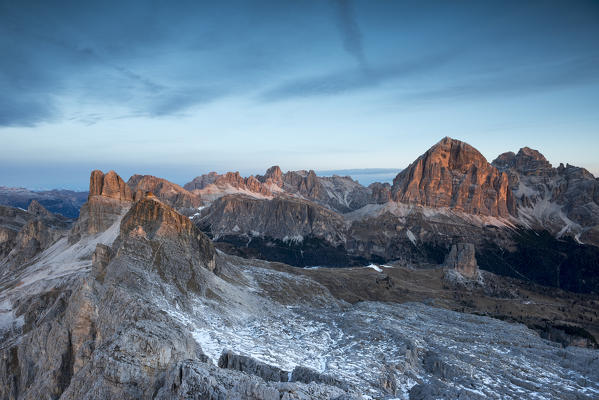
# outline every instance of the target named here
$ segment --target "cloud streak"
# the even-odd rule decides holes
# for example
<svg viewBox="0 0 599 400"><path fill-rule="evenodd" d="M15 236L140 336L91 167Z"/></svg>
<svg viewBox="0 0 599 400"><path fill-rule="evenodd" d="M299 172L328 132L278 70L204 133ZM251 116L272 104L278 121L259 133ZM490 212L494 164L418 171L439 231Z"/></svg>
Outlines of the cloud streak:
<svg viewBox="0 0 599 400"><path fill-rule="evenodd" d="M428 100L459 98L471 98L493 96L537 93L549 90L577 86L588 83L599 83L599 54L578 58L556 63L550 63L536 64L520 68L516 68L477 78L472 78L458 83L427 90L416 91L402 95L402 98Z"/></svg>
<svg viewBox="0 0 599 400"><path fill-rule="evenodd" d="M362 42L362 35L359 26L355 17L353 6L350 0L335 0L335 4L338 28L342 37L345 50L355 58L359 66L363 69L367 69L367 63Z"/></svg>
<svg viewBox="0 0 599 400"><path fill-rule="evenodd" d="M259 98L264 101L274 101L313 96L332 96L376 87L393 80L405 78L419 74L423 74L442 67L456 57L456 52L447 52L422 57L401 63L369 68L368 70L349 70L297 79L285 82L262 93Z"/></svg>

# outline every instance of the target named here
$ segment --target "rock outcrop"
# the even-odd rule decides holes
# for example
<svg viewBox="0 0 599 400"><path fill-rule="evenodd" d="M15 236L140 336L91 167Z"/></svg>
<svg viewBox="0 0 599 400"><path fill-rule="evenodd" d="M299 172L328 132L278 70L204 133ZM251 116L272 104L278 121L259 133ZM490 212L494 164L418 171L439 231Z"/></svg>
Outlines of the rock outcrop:
<svg viewBox="0 0 599 400"><path fill-rule="evenodd" d="M344 241L342 234L345 225L343 219L329 209L301 199L278 197L271 200L256 199L246 196L229 195L216 200L207 212L202 214L201 218L194 220L204 229L208 230L216 237L243 233L248 236L258 237L263 236L286 241L301 241L308 237L314 237L322 239L335 246Z"/></svg>
<svg viewBox="0 0 599 400"><path fill-rule="evenodd" d="M2 259L9 254L16 244L16 238L20 230L32 219L32 215L23 210L11 207L4 206L0 206L0 259Z"/></svg>
<svg viewBox="0 0 599 400"><path fill-rule="evenodd" d="M309 200L336 212L345 213L362 207L371 201L372 190L361 185L349 177L334 176L330 177L318 177L314 171L291 171L283 173L277 165L268 169L264 175L252 176L245 178L240 176L239 172L230 172L220 175L213 172L198 177L186 184L185 188L191 191L207 202L211 202L223 196L238 193L258 198L270 198L279 196L292 197ZM386 196L376 193L378 201Z"/></svg>
<svg viewBox="0 0 599 400"><path fill-rule="evenodd" d="M145 196L145 192L151 192L160 200L177 210L184 212L190 210L195 209L203 203L200 197L179 186L164 179L155 177L150 175L133 175L127 183L136 194L136 198Z"/></svg>
<svg viewBox="0 0 599 400"><path fill-rule="evenodd" d="M213 184L220 174L213 171L207 174L204 174L195 178L190 182L184 185L184 189L189 191L198 190L204 189L207 185Z"/></svg>
<svg viewBox="0 0 599 400"><path fill-rule="evenodd" d="M221 368L231 369L257 376L266 381L277 382L288 382L289 372L254 359L250 357L236 354L229 350L225 350L218 359L218 367Z"/></svg>
<svg viewBox="0 0 599 400"><path fill-rule="evenodd" d="M133 201L133 194L131 189L117 173L111 170L106 175L101 171L95 170L91 172L90 181L89 196L100 196L114 199L122 201Z"/></svg>
<svg viewBox="0 0 599 400"><path fill-rule="evenodd" d="M404 170L394 179L392 190L393 200L402 203L436 208L445 207L475 215L507 217L516 214L515 202L509 186L508 176L495 168L473 147L463 142L446 137L430 149Z"/></svg>
<svg viewBox="0 0 599 400"><path fill-rule="evenodd" d="M460 243L452 245L452 246L450 251L445 260L444 265L449 268L454 270L464 277L468 279L476 280L479 275L479 271L476 259L474 245L470 243Z"/></svg>
<svg viewBox="0 0 599 400"><path fill-rule="evenodd" d="M209 238L203 233L186 217L160 201L154 196L150 194L135 203L121 221L119 241L127 241L132 238L158 244L152 247L152 252L155 252L154 257L158 257L168 265L167 260L186 262L191 266L201 266L213 271L215 267L215 250ZM164 270L163 274L170 274L174 271Z"/></svg>
<svg viewBox="0 0 599 400"><path fill-rule="evenodd" d="M72 221L60 215L51 213L35 200L32 200L26 212L25 211L0 206L0 265L4 264L12 271L16 267L29 261L42 251L46 249L66 234L71 225Z"/></svg>
<svg viewBox="0 0 599 400"><path fill-rule="evenodd" d="M133 199L133 193L131 189L117 173L111 171L106 174L99 170L95 170L91 172L90 181L90 187L88 200L82 207L80 211L80 215L69 235L69 242L74 243L80 240L83 235L93 235L105 231L118 221L131 206Z"/></svg>

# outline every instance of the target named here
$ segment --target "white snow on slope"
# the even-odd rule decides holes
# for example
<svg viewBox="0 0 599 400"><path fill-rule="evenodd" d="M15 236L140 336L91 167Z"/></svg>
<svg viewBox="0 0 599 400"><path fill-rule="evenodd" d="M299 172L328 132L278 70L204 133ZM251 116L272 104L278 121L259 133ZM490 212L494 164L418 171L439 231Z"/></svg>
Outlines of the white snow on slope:
<svg viewBox="0 0 599 400"><path fill-rule="evenodd" d="M382 272L382 269L378 266L374 264L371 264L367 266L367 268L371 268L378 272Z"/></svg>
<svg viewBox="0 0 599 400"><path fill-rule="evenodd" d="M408 238L412 243L412 244L416 245L416 238L414 234L408 229L406 231L406 235Z"/></svg>
<svg viewBox="0 0 599 400"><path fill-rule="evenodd" d="M489 318L453 312L414 303L405 304L362 302L352 305L332 302L327 306L317 307L304 304L282 305L258 294L263 292L258 282L271 281L277 282L281 279L306 279L257 267L240 266L251 287L230 284L217 278L220 300L195 297L192 315L170 308L168 313L188 328L205 353L215 362L225 348L289 371L300 364L355 385L373 398L389 398L386 394L379 391L381 379L391 370L398 387L396 398L409 399L408 390L419 381L424 383L431 377L420 364L414 364L411 360L412 351L422 354L429 352L436 353L443 364L460 376L472 378L464 385L448 380L449 384L459 389L480 393L489 398L515 399L528 398L548 399L557 398L549 393L586 393L592 397L599 394L599 382L576 379L576 370L571 370L563 360L590 356L593 351L581 349L563 349L557 345L540 339L537 334L520 324L511 324Z"/></svg>

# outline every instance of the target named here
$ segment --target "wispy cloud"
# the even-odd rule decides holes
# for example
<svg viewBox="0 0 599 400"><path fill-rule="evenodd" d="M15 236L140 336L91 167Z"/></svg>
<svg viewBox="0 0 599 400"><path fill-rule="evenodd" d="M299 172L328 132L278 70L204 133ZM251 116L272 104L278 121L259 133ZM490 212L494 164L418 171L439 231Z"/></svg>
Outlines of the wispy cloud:
<svg viewBox="0 0 599 400"><path fill-rule="evenodd" d="M285 82L270 89L261 94L260 98L264 101L274 101L300 97L321 96L328 96L376 87L391 80L405 78L417 74L423 74L442 67L456 57L457 52L447 52L414 59L401 63L376 67L371 67L366 70L356 69L335 72L328 74L301 78Z"/></svg>
<svg viewBox="0 0 599 400"><path fill-rule="evenodd" d="M544 63L515 67L510 69L482 75L441 87L401 94L404 98L430 100L439 99L484 97L502 95L527 94L562 88L570 87L592 82L599 83L599 54L557 62Z"/></svg>
<svg viewBox="0 0 599 400"><path fill-rule="evenodd" d="M361 32L355 16L353 6L350 0L335 0L334 2L336 7L337 17L337 25L343 40L345 50L355 58L359 66L365 70L368 66L364 51Z"/></svg>

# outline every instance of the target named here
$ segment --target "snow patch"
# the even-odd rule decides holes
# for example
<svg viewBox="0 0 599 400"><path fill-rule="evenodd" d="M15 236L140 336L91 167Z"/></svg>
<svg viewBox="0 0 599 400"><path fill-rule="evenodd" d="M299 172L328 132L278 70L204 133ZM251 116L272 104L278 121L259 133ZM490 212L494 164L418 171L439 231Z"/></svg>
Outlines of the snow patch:
<svg viewBox="0 0 599 400"><path fill-rule="evenodd" d="M406 235L410 241L411 241L413 245L416 245L416 238L414 234L408 229L406 231Z"/></svg>
<svg viewBox="0 0 599 400"><path fill-rule="evenodd" d="M365 267L370 268L371 268L378 272L382 272L382 269L378 266L374 264L371 264Z"/></svg>

